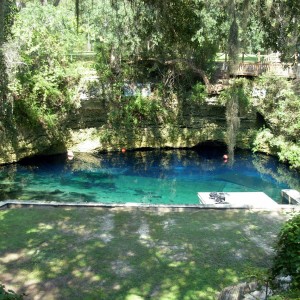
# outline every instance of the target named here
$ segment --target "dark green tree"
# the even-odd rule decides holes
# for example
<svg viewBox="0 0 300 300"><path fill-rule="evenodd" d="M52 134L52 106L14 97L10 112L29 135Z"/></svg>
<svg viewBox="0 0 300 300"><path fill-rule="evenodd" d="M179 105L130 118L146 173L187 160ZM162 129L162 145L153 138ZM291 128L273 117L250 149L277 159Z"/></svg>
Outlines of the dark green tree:
<svg viewBox="0 0 300 300"><path fill-rule="evenodd" d="M274 261L272 269L272 277L275 278L278 276L292 276L292 287L300 292L300 227L300 214L298 214L285 223L280 232L278 238L275 248L276 254L273 261Z"/></svg>
<svg viewBox="0 0 300 300"><path fill-rule="evenodd" d="M5 60L3 48L3 44L7 41L13 21L13 17L15 12L15 5L13 0L2 0L0 3L0 116L6 114L8 105L7 100L7 91L8 79Z"/></svg>
<svg viewBox="0 0 300 300"><path fill-rule="evenodd" d="M271 1L261 1L260 6L260 12L263 29L266 33L265 41L267 46L274 51L279 51L282 55L282 60L287 61L293 61L295 52L300 52L300 26L299 22L300 14L300 2L297 0L273 0Z"/></svg>

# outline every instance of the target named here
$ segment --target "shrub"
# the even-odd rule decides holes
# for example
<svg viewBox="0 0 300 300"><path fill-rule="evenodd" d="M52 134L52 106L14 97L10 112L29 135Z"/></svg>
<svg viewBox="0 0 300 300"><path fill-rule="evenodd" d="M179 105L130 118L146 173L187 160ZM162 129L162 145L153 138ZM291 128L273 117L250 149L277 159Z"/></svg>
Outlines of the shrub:
<svg viewBox="0 0 300 300"><path fill-rule="evenodd" d="M19 295L14 292L15 291L10 290L6 290L4 285L0 284L0 299L3 300L21 300L23 299L23 295Z"/></svg>
<svg viewBox="0 0 300 300"><path fill-rule="evenodd" d="M65 120L68 112L71 112L75 105L75 99L74 94L76 90L76 84L79 79L79 75L74 70L74 68L68 60L68 56L71 46L71 37L73 37L69 28L72 23L72 19L65 17L65 11L58 12L54 5L40 5L37 3L28 3L25 8L20 11L12 29L13 36L6 46L8 53L12 53L15 60L18 61L17 67L14 66L10 71L9 89L14 105L14 112L17 122L28 125L51 130L56 133L57 126Z"/></svg>
<svg viewBox="0 0 300 300"><path fill-rule="evenodd" d="M268 153L276 154L282 162L288 163L292 168L300 169L300 160L299 156L300 150L299 140L300 128L300 122L298 117L300 112L300 96L295 92L291 82L283 78L272 76L261 76L255 83L256 88L265 91L265 97L260 99L254 98L252 100L258 111L263 117L267 128L258 134L256 139L254 142L254 151L264 151Z"/></svg>
<svg viewBox="0 0 300 300"><path fill-rule="evenodd" d="M277 242L275 248L276 254L274 260L273 266L271 270L272 278L274 279L278 276L292 276L292 280L291 287L299 291L300 287L300 224L300 214L294 215L294 217L284 224L279 234Z"/></svg>

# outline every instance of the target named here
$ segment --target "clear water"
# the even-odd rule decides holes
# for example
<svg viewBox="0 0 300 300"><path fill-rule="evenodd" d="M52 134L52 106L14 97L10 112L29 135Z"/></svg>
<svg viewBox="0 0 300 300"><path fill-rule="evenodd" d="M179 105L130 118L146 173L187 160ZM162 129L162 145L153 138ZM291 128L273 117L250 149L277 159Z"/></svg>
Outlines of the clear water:
<svg viewBox="0 0 300 300"><path fill-rule="evenodd" d="M0 167L0 199L57 201L68 202L136 203L165 204L198 204L197 192L209 192L213 191L222 192L245 192L260 191L264 192L277 202L281 202L280 190L287 188L298 188L299 174L290 172L287 167L278 163L276 159L246 152L236 154L235 162L232 166L224 162L221 153L208 152L204 153L191 150L175 150L163 151L157 150L153 151L137 151L123 153L119 152L100 154L96 157L88 154L75 154L74 160L69 160L64 156L46 157L29 161L25 163Z"/></svg>

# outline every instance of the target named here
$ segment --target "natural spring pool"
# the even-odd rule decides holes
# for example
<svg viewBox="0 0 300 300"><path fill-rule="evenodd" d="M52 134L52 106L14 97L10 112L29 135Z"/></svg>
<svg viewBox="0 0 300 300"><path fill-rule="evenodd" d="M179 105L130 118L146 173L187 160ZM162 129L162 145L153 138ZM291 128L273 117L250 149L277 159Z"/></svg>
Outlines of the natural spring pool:
<svg viewBox="0 0 300 300"><path fill-rule="evenodd" d="M248 152L236 152L235 161L232 166L222 160L222 153L218 151L174 150L152 150L150 151L134 151L106 153L95 155L75 153L74 159L69 160L63 155L30 159L18 164L4 166L0 167L0 201L7 200L31 200L69 202L129 203L164 204L198 204L197 192L243 192L260 191L264 192L274 200L281 204L280 190L288 188L299 188L300 177L298 173L290 171L287 166L279 163L275 158Z"/></svg>

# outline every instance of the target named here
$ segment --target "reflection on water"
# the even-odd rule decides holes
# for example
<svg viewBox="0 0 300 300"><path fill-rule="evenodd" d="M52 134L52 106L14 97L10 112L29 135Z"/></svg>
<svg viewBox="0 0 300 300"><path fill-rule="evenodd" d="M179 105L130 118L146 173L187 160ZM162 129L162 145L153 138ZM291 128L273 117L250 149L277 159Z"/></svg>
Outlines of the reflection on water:
<svg viewBox="0 0 300 300"><path fill-rule="evenodd" d="M262 191L278 202L281 202L280 189L291 188L299 189L299 174L290 172L287 167L278 163L276 159L246 152L236 154L234 166L230 166L223 161L221 153L207 153L188 150L155 150L153 151L117 152L104 154L100 154L96 157L88 154L75 154L74 159L70 161L64 156L58 156L46 157L0 168L0 200L12 199L75 202L88 202L121 203L127 202L161 204L198 204L197 191L208 192L213 191L222 192L241 192Z"/></svg>

